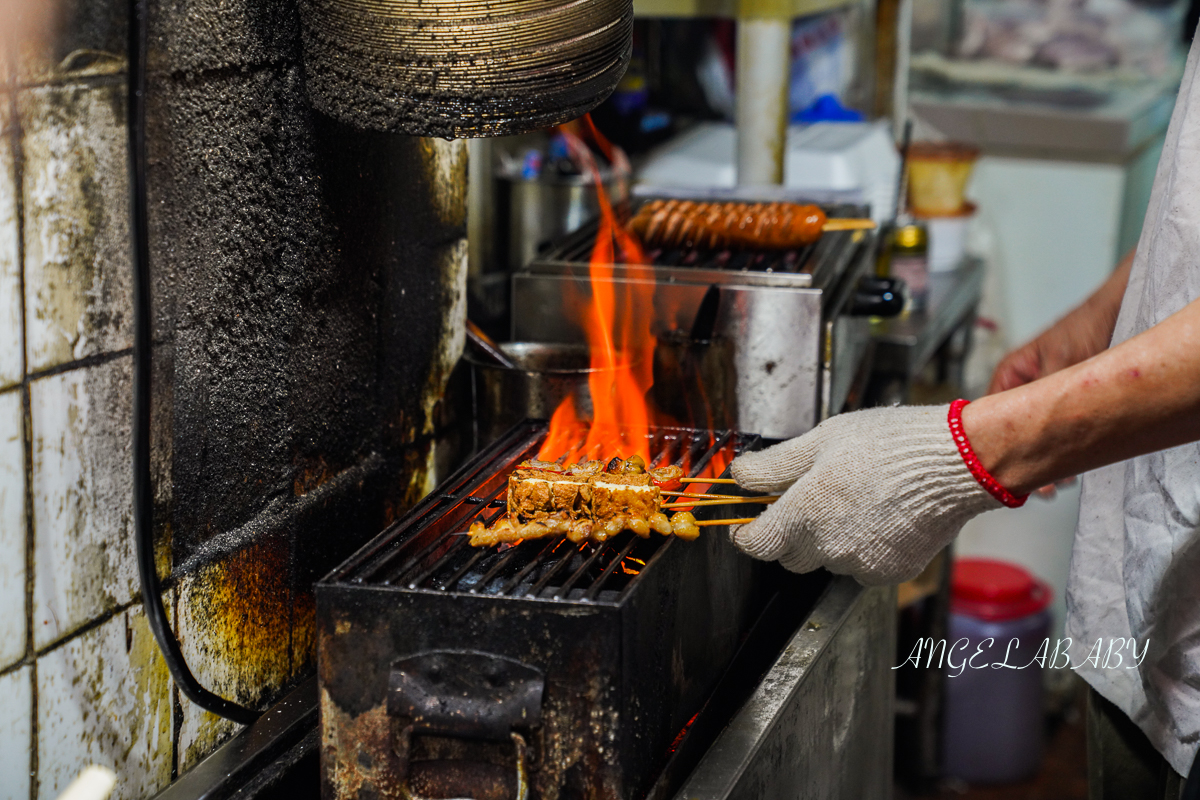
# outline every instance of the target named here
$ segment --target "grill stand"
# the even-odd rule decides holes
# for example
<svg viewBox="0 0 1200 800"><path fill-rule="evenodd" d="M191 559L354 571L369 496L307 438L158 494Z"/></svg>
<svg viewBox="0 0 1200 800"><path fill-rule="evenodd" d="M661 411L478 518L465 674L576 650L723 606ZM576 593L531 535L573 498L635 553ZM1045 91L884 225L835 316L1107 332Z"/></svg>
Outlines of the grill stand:
<svg viewBox="0 0 1200 800"><path fill-rule="evenodd" d="M862 588L849 578L836 578L799 624L788 629L784 645L765 675L738 675L735 681L749 697L732 703L733 710L714 709L711 725L722 732L711 745L701 742L692 764L675 776L670 765L646 800L675 797L679 800L739 800L746 798L802 800L827 797L889 798L892 772L892 730L893 677L889 661L894 650L894 590ZM296 800L319 799L317 688L312 678L157 796L157 800L223 800L236 794L240 800L288 796ZM759 638L766 649L778 645L771 633L755 629L747 645L753 648ZM714 693L714 699L731 700L724 682ZM703 712L691 730L702 734L705 723ZM688 754L686 741L675 754L677 759Z"/></svg>

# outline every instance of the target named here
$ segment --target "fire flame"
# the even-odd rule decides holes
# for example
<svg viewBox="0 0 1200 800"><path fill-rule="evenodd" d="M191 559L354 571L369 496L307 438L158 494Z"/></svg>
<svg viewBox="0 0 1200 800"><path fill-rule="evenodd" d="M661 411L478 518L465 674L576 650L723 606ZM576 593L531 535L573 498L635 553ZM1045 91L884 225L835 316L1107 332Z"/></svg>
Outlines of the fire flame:
<svg viewBox="0 0 1200 800"><path fill-rule="evenodd" d="M589 390L594 411L591 421L578 418L573 395L560 404L551 418L549 434L538 454L539 459L573 461L583 458L603 458L639 456L650 462L648 433L654 417L645 397L653 384L653 361L656 339L650 327L653 318L654 276L639 242L618 220L589 147L576 135L562 130L574 159L592 175L601 211L599 229L589 262L590 302L577 304L576 317L583 326L590 353ZM619 156L587 118L593 138L612 160ZM613 265L617 255L629 268L629 280L615 283Z"/></svg>
<svg viewBox="0 0 1200 800"><path fill-rule="evenodd" d="M584 329L590 356L589 390L593 407L592 420L579 418L574 395L564 399L552 415L548 435L538 453L538 459L571 463L584 459L627 458L637 454L652 467L649 438L650 427L680 424L652 407L646 397L653 384L654 357L656 338L651 328L654 313L655 275L639 241L617 218L589 146L567 127L559 127L574 161L592 177L600 209L599 228L589 262L590 299L577 296L569 283L566 295L567 311ZM629 172L628 159L597 130L589 115L582 120L589 137L619 172ZM702 409L689 409L692 423L702 422L712 440L712 415L703 385L698 383ZM708 477L722 474L732 457L731 448L721 448L701 472ZM614 263L618 255L628 280L614 282Z"/></svg>

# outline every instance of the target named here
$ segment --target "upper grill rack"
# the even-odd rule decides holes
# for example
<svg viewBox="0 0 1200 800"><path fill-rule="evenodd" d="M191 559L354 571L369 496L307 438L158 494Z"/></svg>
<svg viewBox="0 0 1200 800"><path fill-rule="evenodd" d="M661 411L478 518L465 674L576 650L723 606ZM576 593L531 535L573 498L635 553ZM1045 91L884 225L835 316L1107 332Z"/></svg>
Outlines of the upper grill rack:
<svg viewBox="0 0 1200 800"><path fill-rule="evenodd" d="M798 249L781 251L761 250L713 250L697 248L648 248L646 254L653 266L717 270L730 272L805 273L813 275L814 282L821 283L828 264L839 261L841 251L847 249L854 239L853 232L839 231L825 234L817 242ZM566 238L553 250L537 259L535 263L580 264L589 262L598 231L599 221L594 219ZM828 218L865 216L866 209L852 204L822 205Z"/></svg>
<svg viewBox="0 0 1200 800"><path fill-rule="evenodd" d="M447 490L436 492L330 577L360 585L389 586L414 591L526 598L563 601L615 601L674 539L653 534L645 540L627 531L603 543L574 544L562 537L526 541L510 547L472 548L464 533L475 519L489 525L505 513L505 496L508 476L519 462L534 456L546 433L545 423L526 423L492 446L447 482ZM747 448L756 437L728 432L714 432L661 427L650 434L653 463L689 464L689 476L700 476L720 451L732 457Z"/></svg>

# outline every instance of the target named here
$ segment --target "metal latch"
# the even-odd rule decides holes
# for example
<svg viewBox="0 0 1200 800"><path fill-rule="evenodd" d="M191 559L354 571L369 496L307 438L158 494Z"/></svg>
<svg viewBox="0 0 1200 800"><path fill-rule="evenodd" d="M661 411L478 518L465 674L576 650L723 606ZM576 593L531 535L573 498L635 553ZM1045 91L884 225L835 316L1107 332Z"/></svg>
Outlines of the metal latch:
<svg viewBox="0 0 1200 800"><path fill-rule="evenodd" d="M526 800L528 793L526 743L520 732L540 725L544 682L543 673L536 668L513 659L475 651L431 651L397 660L392 664L387 697L388 714L402 722L396 748L405 774L401 783L403 797L418 800L408 787L408 759L412 737L419 734L513 742L515 748L517 800Z"/></svg>

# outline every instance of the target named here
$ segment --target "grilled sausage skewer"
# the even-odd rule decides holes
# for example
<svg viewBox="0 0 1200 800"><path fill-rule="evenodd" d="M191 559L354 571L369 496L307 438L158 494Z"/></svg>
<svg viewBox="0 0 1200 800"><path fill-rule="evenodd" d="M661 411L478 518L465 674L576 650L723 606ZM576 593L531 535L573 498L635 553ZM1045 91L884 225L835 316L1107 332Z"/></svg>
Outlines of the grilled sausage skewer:
<svg viewBox="0 0 1200 800"><path fill-rule="evenodd" d="M818 206L779 202L769 203L703 202L680 200L654 200L643 205L629 224L630 230L648 246L669 247L696 247L710 249L744 248L749 249L795 249L816 242L824 230L846 230L874 228L874 221L858 219L829 220Z"/></svg>

